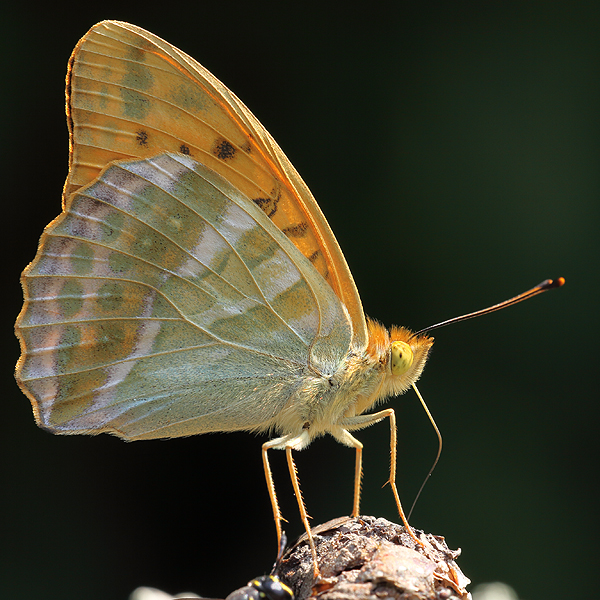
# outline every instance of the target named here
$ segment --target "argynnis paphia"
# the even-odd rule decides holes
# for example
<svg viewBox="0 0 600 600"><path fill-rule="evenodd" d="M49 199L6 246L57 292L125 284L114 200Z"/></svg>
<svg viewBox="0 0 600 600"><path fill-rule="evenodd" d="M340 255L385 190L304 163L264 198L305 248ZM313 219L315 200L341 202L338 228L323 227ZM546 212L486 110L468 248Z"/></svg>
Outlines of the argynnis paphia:
<svg viewBox="0 0 600 600"><path fill-rule="evenodd" d="M381 400L407 390L420 376L433 341L427 334L413 337L407 329L393 327L390 331L365 317L355 284L338 243L308 188L273 139L237 97L192 58L151 33L127 23L108 21L95 25L78 43L69 62L67 81L67 112L70 135L70 168L64 190L63 213L44 230L36 257L22 274L25 302L16 327L23 351L16 370L17 382L31 401L38 425L61 434L109 432L130 440L184 436L214 431L270 431L280 436L262 445L265 470L279 537L281 520L267 458L267 449L285 449L302 516L316 557L291 455L325 432L357 451L353 515L359 513L362 444L350 433L389 417L392 434L391 485L401 517L408 528L395 486L395 417L392 409L364 415Z"/></svg>

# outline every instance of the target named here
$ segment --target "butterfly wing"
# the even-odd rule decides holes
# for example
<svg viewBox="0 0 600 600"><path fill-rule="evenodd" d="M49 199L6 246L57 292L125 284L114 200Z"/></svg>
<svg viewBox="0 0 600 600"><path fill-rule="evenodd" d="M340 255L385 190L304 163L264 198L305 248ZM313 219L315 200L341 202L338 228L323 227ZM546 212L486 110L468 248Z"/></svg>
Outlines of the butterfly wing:
<svg viewBox="0 0 600 600"><path fill-rule="evenodd" d="M103 167L114 160L151 156L167 151L185 153L220 174L255 203L310 261L326 280L347 308L352 322L354 345L365 346L367 341L366 322L359 296L345 259L329 226L308 188L274 140L238 98L195 60L158 37L138 27L117 21L105 21L96 25L80 40L70 60L67 78L67 109L70 134L70 169L63 198L96 178Z"/></svg>
<svg viewBox="0 0 600 600"><path fill-rule="evenodd" d="M45 229L35 261L24 272L25 307L16 326L25 349L17 371L18 382L31 400L39 424L56 432L76 433L109 431L130 439L183 436L212 431L247 429L264 430L276 425L277 416L303 383L307 373L334 374L351 345L352 325L339 299L313 266L254 203L218 174L182 154L165 154L147 159L112 163L90 184L81 188L68 199L63 214Z"/></svg>

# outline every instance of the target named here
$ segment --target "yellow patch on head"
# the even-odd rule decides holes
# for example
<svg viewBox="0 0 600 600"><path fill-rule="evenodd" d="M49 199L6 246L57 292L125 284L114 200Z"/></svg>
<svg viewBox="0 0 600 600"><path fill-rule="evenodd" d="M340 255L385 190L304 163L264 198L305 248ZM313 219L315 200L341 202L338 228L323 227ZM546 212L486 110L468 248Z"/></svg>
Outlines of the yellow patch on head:
<svg viewBox="0 0 600 600"><path fill-rule="evenodd" d="M400 375L405 373L413 363L414 357L412 350L406 342L400 341L396 341L391 343L391 371L393 375Z"/></svg>

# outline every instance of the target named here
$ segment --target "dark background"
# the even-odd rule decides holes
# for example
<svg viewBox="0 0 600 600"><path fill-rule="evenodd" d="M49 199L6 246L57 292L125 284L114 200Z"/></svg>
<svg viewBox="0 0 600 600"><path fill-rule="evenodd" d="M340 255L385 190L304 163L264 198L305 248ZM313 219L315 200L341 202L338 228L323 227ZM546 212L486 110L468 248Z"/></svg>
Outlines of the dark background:
<svg viewBox="0 0 600 600"><path fill-rule="evenodd" d="M36 427L28 404L11 375L19 350L11 328L22 303L18 272L32 259L43 227L58 214L68 152L63 93L66 63L74 45L93 23L108 18L129 21L152 31L196 58L242 98L277 140L312 189L344 251L360 291L366 312L382 321L416 328L499 301L550 277L566 276L567 286L501 313L440 330L420 387L445 437L441 461L410 520L414 526L445 536L451 548L462 547L461 567L475 583L499 579L513 586L523 599L587 598L596 587L598 559L594 554L598 525L598 411L597 374L600 153L600 41L597 2L527 2L350 4L197 2L52 4L40 9L23 2L1 9L2 127L3 274L0 553L0 595L10 599L124 600L137 584L220 597L269 569L275 555L275 536L260 458L261 439L248 434L215 434L180 440L126 443L111 437L54 437ZM349 513L352 500L353 452L323 438L296 456L304 495L315 524ZM436 453L436 438L413 392L390 403L397 409L400 441L398 478L401 497L409 506ZM364 513L398 520L387 481L389 427L384 423L358 434L365 444ZM291 538L303 532L281 452L273 455L275 479Z"/></svg>

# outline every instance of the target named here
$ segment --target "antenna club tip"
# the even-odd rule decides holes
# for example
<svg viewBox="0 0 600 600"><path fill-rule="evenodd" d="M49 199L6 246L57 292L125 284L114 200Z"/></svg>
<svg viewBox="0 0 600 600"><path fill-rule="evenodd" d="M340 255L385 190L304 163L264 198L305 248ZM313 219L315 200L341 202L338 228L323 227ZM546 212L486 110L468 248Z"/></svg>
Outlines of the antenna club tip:
<svg viewBox="0 0 600 600"><path fill-rule="evenodd" d="M543 285L546 289L557 288L562 287L565 283L565 278L561 277L558 278L554 280L550 279L546 280Z"/></svg>

